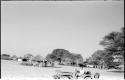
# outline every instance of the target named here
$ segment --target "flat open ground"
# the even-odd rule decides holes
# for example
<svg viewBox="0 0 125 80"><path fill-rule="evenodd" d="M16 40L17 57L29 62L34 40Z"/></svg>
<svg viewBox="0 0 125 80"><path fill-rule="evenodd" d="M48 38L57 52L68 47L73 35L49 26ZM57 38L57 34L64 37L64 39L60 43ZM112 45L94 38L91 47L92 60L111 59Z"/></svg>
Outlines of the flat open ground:
<svg viewBox="0 0 125 80"><path fill-rule="evenodd" d="M76 70L74 69L79 69L78 67L64 66L48 67L44 68L46 67L40 67L26 66L20 65L20 63L15 61L1 60L1 75L3 79L7 78L6 80L11 80L9 79L8 78L18 79L22 78L26 78L24 79L22 79L20 80L25 80L27 78L28 80L28 78L32 78L32 79L36 80L37 77L37 80L41 80L41 78L48 79L53 79L52 77L55 73L56 75L56 70L66 71L73 72ZM93 73L98 72L102 75L101 76L100 79L105 80L105 79L108 80L124 80L124 72L115 72L103 70L91 68L84 68L85 70L89 70L93 72Z"/></svg>

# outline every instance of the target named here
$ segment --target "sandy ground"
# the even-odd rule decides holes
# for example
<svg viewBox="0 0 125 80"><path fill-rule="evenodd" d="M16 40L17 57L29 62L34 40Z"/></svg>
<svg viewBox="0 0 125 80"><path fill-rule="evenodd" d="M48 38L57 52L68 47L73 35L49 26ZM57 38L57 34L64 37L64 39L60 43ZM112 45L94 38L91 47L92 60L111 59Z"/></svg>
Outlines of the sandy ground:
<svg viewBox="0 0 125 80"><path fill-rule="evenodd" d="M2 79L0 80L30 80L28 79L33 80L54 80L52 76L57 73L56 72L57 70L66 71L73 72L76 70L74 69L79 69L78 67L64 66L58 66L51 68L53 67L40 67L26 66L20 65L20 63L15 61L11 61L3 60L1 62L1 73ZM85 68L83 69L88 70L92 72L92 73L99 72L101 75L100 79L97 80L124 80L124 73L122 72L123 73L109 71L105 70L96 69L92 68ZM80 79L77 79L78 80L85 80L82 78L78 78ZM62 80L69 80L65 78L65 79ZM77 80L75 79L72 80ZM60 78L59 80L61 80ZM94 78L93 80L95 80Z"/></svg>

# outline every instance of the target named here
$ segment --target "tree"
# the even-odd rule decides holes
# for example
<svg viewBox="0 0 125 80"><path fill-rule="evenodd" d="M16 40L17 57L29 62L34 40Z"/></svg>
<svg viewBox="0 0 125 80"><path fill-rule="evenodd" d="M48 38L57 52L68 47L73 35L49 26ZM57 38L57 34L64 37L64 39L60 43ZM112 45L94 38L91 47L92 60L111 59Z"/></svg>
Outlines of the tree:
<svg viewBox="0 0 125 80"><path fill-rule="evenodd" d="M53 62L53 61L57 61L58 60L56 56L52 54L48 54L46 57L46 59Z"/></svg>
<svg viewBox="0 0 125 80"><path fill-rule="evenodd" d="M79 66L78 65L83 63L83 57L79 54L74 53L71 53L67 54L67 56L63 59L69 59L67 60L71 63L70 64L75 66L75 65Z"/></svg>
<svg viewBox="0 0 125 80"><path fill-rule="evenodd" d="M70 54L71 53L67 50L63 49L54 49L52 52L53 57L57 57L55 58L59 61L59 65L60 63L61 65L63 58L68 57L66 56Z"/></svg>
<svg viewBox="0 0 125 80"><path fill-rule="evenodd" d="M105 36L101 42L100 43L101 45L105 47L106 50L112 53L112 55L122 55L124 59L124 27L123 29L122 27L121 32L112 32Z"/></svg>
<svg viewBox="0 0 125 80"><path fill-rule="evenodd" d="M46 56L47 60L58 61L60 65L61 64L62 64L66 62L67 61L72 64L72 63L76 64L77 63L82 63L83 61L83 59L81 55L79 54L72 53L67 50L63 49L54 49L51 54L49 54Z"/></svg>
<svg viewBox="0 0 125 80"><path fill-rule="evenodd" d="M15 55L14 54L11 58L11 59L16 60L19 58Z"/></svg>
<svg viewBox="0 0 125 80"><path fill-rule="evenodd" d="M106 54L105 61L109 68L110 67L115 67L120 65L120 63L113 62L114 58L113 56L116 55L121 55L123 60L124 58L124 28L122 28L120 32L112 32L105 36L101 42L100 43L101 45L105 47Z"/></svg>
<svg viewBox="0 0 125 80"><path fill-rule="evenodd" d="M45 60L41 55L37 55L31 59L34 61L41 61Z"/></svg>
<svg viewBox="0 0 125 80"><path fill-rule="evenodd" d="M74 54L75 60L75 61L77 65L83 63L83 59L81 55L80 54L76 54L75 56Z"/></svg>
<svg viewBox="0 0 125 80"><path fill-rule="evenodd" d="M34 57L32 54L28 53L29 54L25 54L23 58L29 60Z"/></svg>
<svg viewBox="0 0 125 80"><path fill-rule="evenodd" d="M87 63L85 64L93 64L93 60L92 57L88 57L85 62Z"/></svg>
<svg viewBox="0 0 125 80"><path fill-rule="evenodd" d="M102 60L103 61L104 61L106 54L105 50L97 50L93 55L92 53L92 57L93 61L97 62L97 64L100 64Z"/></svg>
<svg viewBox="0 0 125 80"><path fill-rule="evenodd" d="M8 54L2 54L1 57L1 59L8 60L10 60L10 55Z"/></svg>
<svg viewBox="0 0 125 80"><path fill-rule="evenodd" d="M77 59L75 55L77 54L74 53L70 53L67 57L69 58L72 64L72 65L76 65L76 59Z"/></svg>

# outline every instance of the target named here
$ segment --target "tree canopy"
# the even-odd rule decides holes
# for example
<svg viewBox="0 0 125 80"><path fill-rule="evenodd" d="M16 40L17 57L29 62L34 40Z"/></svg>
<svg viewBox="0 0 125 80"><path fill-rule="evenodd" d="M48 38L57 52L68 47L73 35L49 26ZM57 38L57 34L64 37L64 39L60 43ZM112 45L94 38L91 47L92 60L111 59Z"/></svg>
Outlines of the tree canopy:
<svg viewBox="0 0 125 80"><path fill-rule="evenodd" d="M104 37L102 41L101 40L100 45L104 46L104 50L98 50L94 53L92 54L91 59L92 60L89 60L91 63L99 65L100 64L103 62L106 66L110 68L110 67L114 67L114 68L122 64L124 62L114 62L114 58L115 59L113 56L117 55L121 55L123 60L124 58L124 28L122 28L120 32L118 32L114 31L110 33L105 36Z"/></svg>
<svg viewBox="0 0 125 80"><path fill-rule="evenodd" d="M45 57L48 59L54 61L58 61L60 65L61 63L62 65L62 61L66 61L64 60L66 59L70 60L71 63L81 62L80 61L82 62L83 60L82 56L79 54L72 53L67 50L63 49L54 49L51 54L49 54Z"/></svg>
<svg viewBox="0 0 125 80"><path fill-rule="evenodd" d="M105 36L103 39L100 43L103 47L104 46L106 51L111 55L122 55L122 58L124 58L124 28L122 28L120 32L112 32Z"/></svg>
<svg viewBox="0 0 125 80"><path fill-rule="evenodd" d="M32 54L28 53L26 54L25 54L23 58L27 59L28 60L34 57Z"/></svg>
<svg viewBox="0 0 125 80"><path fill-rule="evenodd" d="M37 55L33 57L32 60L35 61L41 61L45 60L41 55Z"/></svg>

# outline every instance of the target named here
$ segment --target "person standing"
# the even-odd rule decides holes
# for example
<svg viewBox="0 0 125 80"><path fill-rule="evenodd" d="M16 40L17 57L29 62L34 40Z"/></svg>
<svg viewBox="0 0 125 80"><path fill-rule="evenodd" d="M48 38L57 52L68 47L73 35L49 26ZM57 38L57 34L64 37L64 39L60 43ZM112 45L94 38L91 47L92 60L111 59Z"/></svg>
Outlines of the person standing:
<svg viewBox="0 0 125 80"><path fill-rule="evenodd" d="M45 67L47 67L47 61L45 59L44 64L45 62Z"/></svg>
<svg viewBox="0 0 125 80"><path fill-rule="evenodd" d="M84 74L85 70L84 71L83 67L81 67L80 72L80 74L81 78Z"/></svg>

